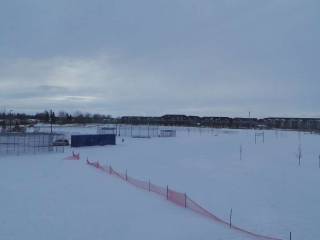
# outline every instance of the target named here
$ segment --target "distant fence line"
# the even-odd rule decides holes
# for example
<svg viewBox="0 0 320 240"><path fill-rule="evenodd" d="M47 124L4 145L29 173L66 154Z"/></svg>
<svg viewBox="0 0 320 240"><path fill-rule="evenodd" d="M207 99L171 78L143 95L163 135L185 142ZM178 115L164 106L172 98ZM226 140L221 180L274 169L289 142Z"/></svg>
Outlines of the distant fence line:
<svg viewBox="0 0 320 240"><path fill-rule="evenodd" d="M172 126L150 125L139 125L119 124L110 124L104 125L108 128L114 128L114 132L115 132L117 136L124 137L134 137L138 138L139 137L143 138L160 137L166 136L160 133L163 131L173 131L177 132L174 134L166 135L172 137L176 136L176 133L180 133L185 132L183 133L189 134L196 133L200 135L211 134L209 135L224 134L234 134L239 129L218 129L206 127L192 127ZM99 133L99 126L97 131Z"/></svg>
<svg viewBox="0 0 320 240"><path fill-rule="evenodd" d="M159 136L159 127L157 126L147 126L141 125L143 126L127 125L118 125L117 128L117 134L118 136L127 137L140 137L144 138L157 137Z"/></svg>
<svg viewBox="0 0 320 240"><path fill-rule="evenodd" d="M64 152L64 146L53 146L54 140L61 136L56 134L42 133L0 133L0 155L20 154L29 153L53 152Z"/></svg>
<svg viewBox="0 0 320 240"><path fill-rule="evenodd" d="M207 135L228 134L236 134L239 129L233 129L215 128L199 126L176 126L172 125L168 126L160 125L147 125L125 124L99 124L95 125L80 125L75 127L80 127L84 129L91 129L85 133L89 134L110 134L115 133L119 137L127 137L146 138L161 137L161 130L172 130L176 131L177 135L182 133L189 134ZM64 133L63 128L71 128L74 126L66 125L54 125L53 128L55 132ZM51 128L48 126L41 126L39 130L49 132ZM82 134L81 130L73 133L71 131L70 134Z"/></svg>

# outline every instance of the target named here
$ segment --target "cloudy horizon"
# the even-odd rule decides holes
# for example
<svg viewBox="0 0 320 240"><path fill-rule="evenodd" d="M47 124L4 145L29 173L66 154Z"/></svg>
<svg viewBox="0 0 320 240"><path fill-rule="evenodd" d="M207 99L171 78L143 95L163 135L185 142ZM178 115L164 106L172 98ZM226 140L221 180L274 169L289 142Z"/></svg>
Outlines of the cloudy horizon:
<svg viewBox="0 0 320 240"><path fill-rule="evenodd" d="M274 0L266 1L246 0L242 1L228 0L224 1L194 0L133 1L69 0L46 1L32 0L20 1L16 0L8 1L4 0L0 9L0 109L11 109L17 112L35 113L48 109L109 114L113 116L132 115L145 115L181 114L207 116L232 116L247 117L250 111L252 117L284 116L301 117L320 117L318 105L320 84L319 78L320 30L319 2L315 0Z"/></svg>

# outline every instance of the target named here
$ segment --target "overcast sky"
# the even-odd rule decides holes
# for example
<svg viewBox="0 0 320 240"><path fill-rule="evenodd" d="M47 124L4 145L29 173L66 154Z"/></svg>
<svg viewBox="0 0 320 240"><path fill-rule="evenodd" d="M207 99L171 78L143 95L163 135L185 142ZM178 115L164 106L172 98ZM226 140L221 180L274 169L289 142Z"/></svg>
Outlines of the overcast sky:
<svg viewBox="0 0 320 240"><path fill-rule="evenodd" d="M254 117L277 116L295 116L320 117L319 105L320 95L320 0L134 0L0 0L0 109L29 112L35 112L47 109L90 112L99 112L115 116L128 115L161 115L167 113L177 113L220 116L248 116L249 110Z"/></svg>

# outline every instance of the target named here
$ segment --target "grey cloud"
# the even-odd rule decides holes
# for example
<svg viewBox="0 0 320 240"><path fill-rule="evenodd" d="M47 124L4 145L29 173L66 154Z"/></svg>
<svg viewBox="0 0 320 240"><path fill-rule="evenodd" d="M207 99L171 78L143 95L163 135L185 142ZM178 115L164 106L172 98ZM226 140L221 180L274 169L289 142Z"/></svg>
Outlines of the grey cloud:
<svg viewBox="0 0 320 240"><path fill-rule="evenodd" d="M29 0L25 1L11 0L2 2L0 12L0 99L4 100L13 107L26 109L45 108L50 104L63 109L84 108L88 111L99 111L116 114L159 114L169 112L181 112L213 115L217 114L234 115L245 114L250 110L258 115L299 115L318 116L319 84L318 57L320 53L319 1L313 0L272 0L268 1L252 0L236 1L195 0L133 1L67 0L45 1Z"/></svg>
<svg viewBox="0 0 320 240"><path fill-rule="evenodd" d="M54 92L67 92L69 89L65 87L52 85L41 85L37 87L38 92L39 91L52 92L56 93Z"/></svg>

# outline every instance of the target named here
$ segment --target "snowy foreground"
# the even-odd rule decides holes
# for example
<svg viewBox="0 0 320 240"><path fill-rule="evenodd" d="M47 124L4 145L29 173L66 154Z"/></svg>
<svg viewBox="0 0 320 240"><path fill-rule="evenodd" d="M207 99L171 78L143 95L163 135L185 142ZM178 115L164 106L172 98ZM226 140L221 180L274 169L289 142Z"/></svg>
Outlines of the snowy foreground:
<svg viewBox="0 0 320 240"><path fill-rule="evenodd" d="M180 129L176 138L154 138L148 139L126 138L124 142L117 138L118 145L114 146L66 149L65 153L55 153L19 156L0 156L0 239L7 240L30 239L65 240L148 239L196 239L233 240L252 239L246 236L173 204L158 196L136 188L91 167L86 164L86 159L110 165L119 171L127 171L130 176L143 180L150 180L156 184L169 187L180 192L185 192L194 200L228 222L230 209L233 209L232 223L241 227L260 234L288 239L291 231L293 240L320 240L319 220L320 216L320 193L319 189L320 177L319 159L320 149L320 135L281 131L265 131L265 144L260 137L255 145L255 132L251 130L209 130L205 131ZM95 132L95 128L69 128L58 129L65 132ZM80 153L81 161L63 160L72 154L72 150ZM301 166L298 166L298 148L301 142L302 155ZM244 150L240 159L240 144Z"/></svg>

